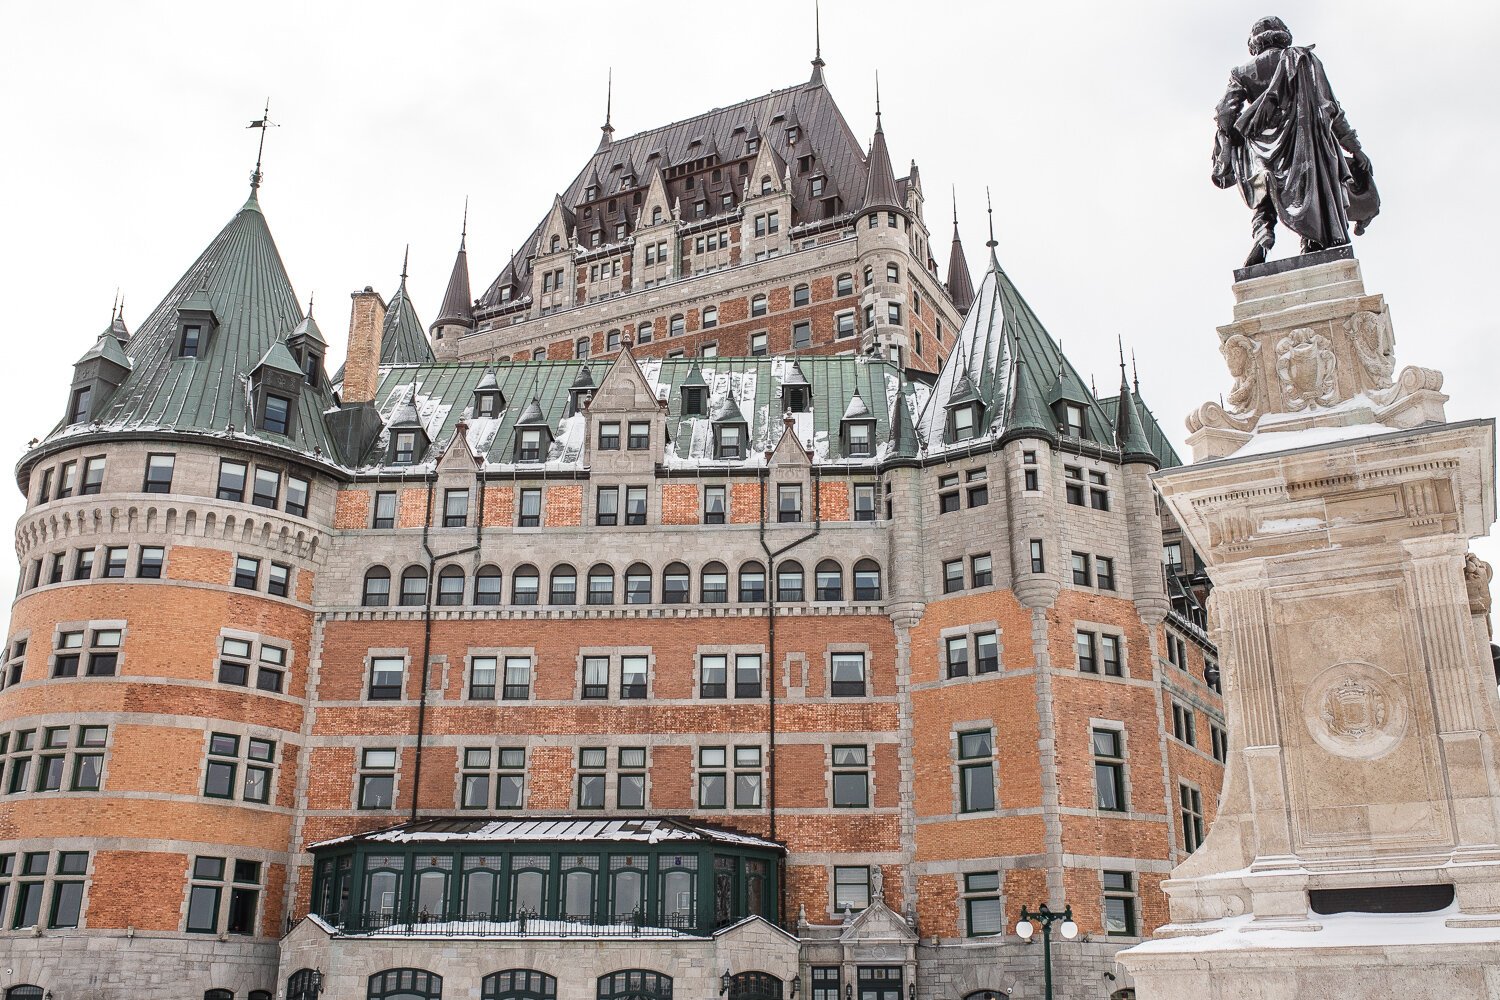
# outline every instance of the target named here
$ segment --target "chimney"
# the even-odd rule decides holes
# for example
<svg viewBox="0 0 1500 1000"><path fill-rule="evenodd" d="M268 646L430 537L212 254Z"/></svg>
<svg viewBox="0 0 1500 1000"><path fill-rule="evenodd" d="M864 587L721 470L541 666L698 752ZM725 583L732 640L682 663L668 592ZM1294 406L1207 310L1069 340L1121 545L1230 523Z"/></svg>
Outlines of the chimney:
<svg viewBox="0 0 1500 1000"><path fill-rule="evenodd" d="M352 302L343 387L341 397L344 405L373 402L378 381L383 329L386 310L385 301L369 285L351 294Z"/></svg>

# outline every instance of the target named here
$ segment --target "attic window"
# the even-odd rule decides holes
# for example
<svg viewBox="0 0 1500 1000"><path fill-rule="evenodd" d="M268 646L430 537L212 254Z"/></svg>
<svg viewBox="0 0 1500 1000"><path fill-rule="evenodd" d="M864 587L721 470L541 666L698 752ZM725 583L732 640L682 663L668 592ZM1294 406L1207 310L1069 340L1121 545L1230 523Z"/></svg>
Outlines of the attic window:
<svg viewBox="0 0 1500 1000"><path fill-rule="evenodd" d="M479 417L494 417L499 415L501 408L501 395L498 391L476 391L474 395L474 416Z"/></svg>
<svg viewBox="0 0 1500 1000"><path fill-rule="evenodd" d="M549 252L557 252L560 248L560 236L556 235L552 235L549 247Z"/></svg>
<svg viewBox="0 0 1500 1000"><path fill-rule="evenodd" d="M866 421L850 421L846 427L846 452L851 457L870 457L873 453L873 425Z"/></svg>
<svg viewBox="0 0 1500 1000"><path fill-rule="evenodd" d="M786 128L786 136L788 144L794 144L800 139L800 128L794 125Z"/></svg>
<svg viewBox="0 0 1500 1000"><path fill-rule="evenodd" d="M744 426L736 423L718 425L715 429L715 457L719 459L739 459L743 457Z"/></svg>
<svg viewBox="0 0 1500 1000"><path fill-rule="evenodd" d="M809 385L791 385L783 387L783 395L784 409L788 412L798 413L811 412L811 390Z"/></svg>
<svg viewBox="0 0 1500 1000"><path fill-rule="evenodd" d="M416 440L417 436L415 431L399 431L394 435L392 459L395 464L411 464L415 459Z"/></svg>
<svg viewBox="0 0 1500 1000"><path fill-rule="evenodd" d="M289 433L291 403L288 397L268 393L265 397L264 409L261 426L264 430L283 435Z"/></svg>
<svg viewBox="0 0 1500 1000"><path fill-rule="evenodd" d="M821 176L816 176L811 179L810 186L810 193L812 197L818 197L822 196L825 186L825 178Z"/></svg>
<svg viewBox="0 0 1500 1000"><path fill-rule="evenodd" d="M507 303L511 300L512 294L512 289L508 287L500 289L499 300L502 303Z"/></svg>
<svg viewBox="0 0 1500 1000"><path fill-rule="evenodd" d="M586 200L592 200L596 198L598 194L598 187L591 185L586 187L584 196Z"/></svg>
<svg viewBox="0 0 1500 1000"><path fill-rule="evenodd" d="M1084 410L1082 406L1074 403L1064 403L1064 423L1069 436L1080 438L1084 438Z"/></svg>
<svg viewBox="0 0 1500 1000"><path fill-rule="evenodd" d="M186 324L182 327L178 357L196 358L199 354L202 329L201 324Z"/></svg>
<svg viewBox="0 0 1500 1000"><path fill-rule="evenodd" d="M747 140L746 147L748 153L753 154L757 153L760 145L760 141L758 137L752 137Z"/></svg>
<svg viewBox="0 0 1500 1000"><path fill-rule="evenodd" d="M658 206L653 208L651 220L651 225L657 225L661 223L663 219L663 213L661 207Z"/></svg>
<svg viewBox="0 0 1500 1000"><path fill-rule="evenodd" d="M684 387L682 391L683 397L682 413L686 416L701 416L705 415L706 390L701 386L694 387Z"/></svg>
<svg viewBox="0 0 1500 1000"><path fill-rule="evenodd" d="M91 407L92 387L85 385L73 390L72 402L68 421L70 425L82 423L89 419Z"/></svg>
<svg viewBox="0 0 1500 1000"><path fill-rule="evenodd" d="M951 439L956 442L970 440L976 437L979 420L979 406L976 402L954 408L951 413Z"/></svg>
<svg viewBox="0 0 1500 1000"><path fill-rule="evenodd" d="M309 351L305 354L303 362L304 376L307 384L316 387L319 383L319 378L321 358L317 354Z"/></svg>
<svg viewBox="0 0 1500 1000"><path fill-rule="evenodd" d="M517 448L517 461L534 462L541 460L542 431L538 429L523 429L520 433Z"/></svg>
<svg viewBox="0 0 1500 1000"><path fill-rule="evenodd" d="M768 175L761 177L760 195L767 195L772 193L773 187L772 178Z"/></svg>

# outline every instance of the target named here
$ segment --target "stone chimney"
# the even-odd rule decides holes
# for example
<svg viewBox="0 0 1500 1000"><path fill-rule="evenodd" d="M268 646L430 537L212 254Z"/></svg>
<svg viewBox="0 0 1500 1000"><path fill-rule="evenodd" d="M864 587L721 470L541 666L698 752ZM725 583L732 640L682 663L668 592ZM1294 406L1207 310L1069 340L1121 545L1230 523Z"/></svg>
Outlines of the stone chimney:
<svg viewBox="0 0 1500 1000"><path fill-rule="evenodd" d="M343 387L341 398L345 405L373 402L378 381L383 329L386 310L385 300L369 286L350 294L352 301Z"/></svg>

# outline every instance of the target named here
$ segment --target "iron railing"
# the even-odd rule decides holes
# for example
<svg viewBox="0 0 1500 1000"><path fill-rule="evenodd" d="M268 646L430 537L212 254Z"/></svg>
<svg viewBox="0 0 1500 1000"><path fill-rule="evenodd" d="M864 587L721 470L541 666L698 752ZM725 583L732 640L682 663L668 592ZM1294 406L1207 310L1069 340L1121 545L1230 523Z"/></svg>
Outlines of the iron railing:
<svg viewBox="0 0 1500 1000"><path fill-rule="evenodd" d="M677 915L650 918L638 911L602 922L591 916L544 917L530 911L522 911L513 915L500 915L485 913L459 915L451 918L424 913L402 914L386 912L356 914L340 919L335 915L319 916L343 935L367 935L413 937L527 937L630 938L676 936L707 936L711 929L699 926L693 917Z"/></svg>

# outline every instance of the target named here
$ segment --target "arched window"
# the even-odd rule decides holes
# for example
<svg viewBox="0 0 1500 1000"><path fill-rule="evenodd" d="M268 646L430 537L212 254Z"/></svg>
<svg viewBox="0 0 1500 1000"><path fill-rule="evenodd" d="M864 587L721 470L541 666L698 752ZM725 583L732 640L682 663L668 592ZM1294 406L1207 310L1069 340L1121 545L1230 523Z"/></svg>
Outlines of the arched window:
<svg viewBox="0 0 1500 1000"><path fill-rule="evenodd" d="M643 321L637 326L636 340L638 344L646 344L651 342L654 332L654 327L652 321Z"/></svg>
<svg viewBox="0 0 1500 1000"><path fill-rule="evenodd" d="M760 190L760 195L766 195L771 193L773 189L773 183L770 175L763 175L761 179Z"/></svg>
<svg viewBox="0 0 1500 1000"><path fill-rule="evenodd" d="M728 993L729 1000L783 1000L783 981L770 973L761 972L744 972L731 977Z"/></svg>
<svg viewBox="0 0 1500 1000"><path fill-rule="evenodd" d="M476 576L475 594L474 601L475 605L490 606L502 604L502 575L500 569L492 565L486 565L479 570Z"/></svg>
<svg viewBox="0 0 1500 1000"><path fill-rule="evenodd" d="M539 596L539 575L537 569L529 564L525 564L516 569L512 578L512 603L516 605L537 605Z"/></svg>
<svg viewBox="0 0 1500 1000"><path fill-rule="evenodd" d="M858 601L877 601L881 599L881 573L879 565L873 560L865 559L856 563L854 567L854 598Z"/></svg>
<svg viewBox="0 0 1500 1000"><path fill-rule="evenodd" d="M598 1000L672 1000L672 977L652 971L636 969L611 973L600 977L598 981Z"/></svg>
<svg viewBox="0 0 1500 1000"><path fill-rule="evenodd" d="M809 305L810 301L810 288L808 284L804 283L795 286L793 290L793 306L800 307Z"/></svg>
<svg viewBox="0 0 1500 1000"><path fill-rule="evenodd" d="M204 1000L233 1000L234 996L233 991L226 989L216 988L205 991L204 996Z"/></svg>
<svg viewBox="0 0 1500 1000"><path fill-rule="evenodd" d="M465 579L463 571L460 567L451 565L440 570L438 586L437 604L444 606L454 606L463 604L465 589Z"/></svg>
<svg viewBox="0 0 1500 1000"><path fill-rule="evenodd" d="M295 972L288 978L286 990L286 1000L318 1000L318 994L321 990L320 976L312 969L304 968Z"/></svg>
<svg viewBox="0 0 1500 1000"><path fill-rule="evenodd" d="M842 273L837 276L836 281L836 295L841 296L852 295L854 290L853 281L853 275L849 273Z"/></svg>
<svg viewBox="0 0 1500 1000"><path fill-rule="evenodd" d="M718 320L718 310L717 306L706 306L702 312L702 329L708 329L717 326Z"/></svg>
<svg viewBox="0 0 1500 1000"><path fill-rule="evenodd" d="M425 859L417 858L413 887L415 901L414 910L419 921L425 922L445 919L448 907L449 885L452 876L453 858L447 855L433 855Z"/></svg>
<svg viewBox="0 0 1500 1000"><path fill-rule="evenodd" d="M482 982L481 1000L556 1000L556 981L554 977L535 970L517 970L493 973L485 977Z"/></svg>
<svg viewBox="0 0 1500 1000"><path fill-rule="evenodd" d="M260 990L253 990L248 993L247 1000L272 1000L272 995L270 991Z"/></svg>
<svg viewBox="0 0 1500 1000"><path fill-rule="evenodd" d="M569 564L560 564L553 569L551 573L549 595L549 603L556 605L573 605L577 603L577 574L575 568Z"/></svg>
<svg viewBox="0 0 1500 1000"><path fill-rule="evenodd" d="M750 316L755 317L764 316L768 310L768 298L766 294L761 293L753 296L751 301Z"/></svg>
<svg viewBox="0 0 1500 1000"><path fill-rule="evenodd" d="M715 561L705 565L701 572L701 602L706 603L725 603L728 599L728 573L726 567L722 563Z"/></svg>
<svg viewBox="0 0 1500 1000"><path fill-rule="evenodd" d="M588 584L587 603L591 605L612 605L614 601L614 577L612 567L603 563L594 565L589 571Z"/></svg>
<svg viewBox="0 0 1500 1000"><path fill-rule="evenodd" d="M655 206L653 210L651 218L651 225L657 225L661 223L663 219L663 213L660 206Z"/></svg>
<svg viewBox="0 0 1500 1000"><path fill-rule="evenodd" d="M816 566L816 590L815 599L819 601L838 601L843 599L842 574L842 567L834 560L823 560Z"/></svg>
<svg viewBox="0 0 1500 1000"><path fill-rule="evenodd" d="M685 331L685 317L681 314L676 314L670 317L669 324L669 336L677 336L682 335Z"/></svg>
<svg viewBox="0 0 1500 1000"><path fill-rule="evenodd" d="M802 565L797 560L790 560L779 565L777 569L777 596L780 601L799 602L805 600L804 583L804 573Z"/></svg>
<svg viewBox="0 0 1500 1000"><path fill-rule="evenodd" d="M41 987L27 984L12 986L5 993L6 1000L43 1000L44 992Z"/></svg>
<svg viewBox="0 0 1500 1000"><path fill-rule="evenodd" d="M384 566L375 566L367 570L364 578L363 605L369 607L384 607L389 605L390 601L391 577L390 571Z"/></svg>
<svg viewBox="0 0 1500 1000"><path fill-rule="evenodd" d="M400 606L422 606L426 600L428 585L428 577L425 568L418 566L411 566L404 571L401 578Z"/></svg>
<svg viewBox="0 0 1500 1000"><path fill-rule="evenodd" d="M557 235L552 235L549 247L549 252L557 252L560 247L560 237Z"/></svg>
<svg viewBox="0 0 1500 1000"><path fill-rule="evenodd" d="M626 604L650 604L652 599L652 572L649 566L642 563L634 563L626 570L625 590Z"/></svg>
<svg viewBox="0 0 1500 1000"><path fill-rule="evenodd" d="M741 602L752 603L764 601L766 596L766 580L764 566L756 560L742 565L739 571L739 598Z"/></svg>
<svg viewBox="0 0 1500 1000"><path fill-rule="evenodd" d="M424 970L403 968L386 970L372 975L368 982L367 1000L442 1000L442 977Z"/></svg>
<svg viewBox="0 0 1500 1000"><path fill-rule="evenodd" d="M687 566L679 562L675 562L668 565L664 571L663 578L663 592L662 597L663 603L674 604L688 603L690 599L690 574Z"/></svg>

